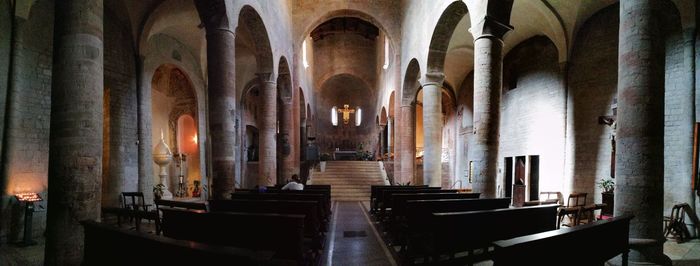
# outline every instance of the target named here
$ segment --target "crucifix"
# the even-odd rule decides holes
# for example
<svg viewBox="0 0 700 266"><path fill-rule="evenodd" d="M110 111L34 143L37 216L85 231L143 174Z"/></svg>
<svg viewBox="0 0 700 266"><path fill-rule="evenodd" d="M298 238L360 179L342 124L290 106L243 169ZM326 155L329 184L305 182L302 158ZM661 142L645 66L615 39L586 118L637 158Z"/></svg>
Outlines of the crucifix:
<svg viewBox="0 0 700 266"><path fill-rule="evenodd" d="M610 138L611 142L611 164L610 175L613 179L615 176L615 165L616 143L616 127L617 103L617 99L615 98L611 107L613 114L612 116L600 116L598 119L599 124L603 125L604 124L610 126L611 128Z"/></svg>
<svg viewBox="0 0 700 266"><path fill-rule="evenodd" d="M349 108L349 104L344 104L343 108L338 110L339 113L342 113L343 117L343 123L345 124L349 124L350 114L353 114L355 111L355 109L353 109Z"/></svg>

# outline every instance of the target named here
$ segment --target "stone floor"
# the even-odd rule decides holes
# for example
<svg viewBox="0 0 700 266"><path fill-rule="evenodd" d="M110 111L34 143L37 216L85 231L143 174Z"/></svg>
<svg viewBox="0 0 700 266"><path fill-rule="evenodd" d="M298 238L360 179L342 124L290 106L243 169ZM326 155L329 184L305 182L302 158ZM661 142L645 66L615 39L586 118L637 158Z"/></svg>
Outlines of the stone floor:
<svg viewBox="0 0 700 266"><path fill-rule="evenodd" d="M369 207L367 202L333 202L333 217L327 237L326 250L323 254L322 265L396 265L395 257L385 245L367 213ZM3 243L0 247L0 266L35 266L43 265L44 245L44 237L35 237L37 245L22 247L12 244ZM675 266L686 266L695 265L700 266L700 239L695 239L682 243L677 243L671 239L664 244L664 253L672 259ZM483 262L476 265L482 266L491 265L491 262ZM145 227L146 231L153 230Z"/></svg>

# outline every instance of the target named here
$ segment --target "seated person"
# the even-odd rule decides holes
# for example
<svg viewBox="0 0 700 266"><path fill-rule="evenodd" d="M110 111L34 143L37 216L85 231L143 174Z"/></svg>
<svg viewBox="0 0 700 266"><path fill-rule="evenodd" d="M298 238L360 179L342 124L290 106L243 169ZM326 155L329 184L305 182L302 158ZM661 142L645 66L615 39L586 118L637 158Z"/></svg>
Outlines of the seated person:
<svg viewBox="0 0 700 266"><path fill-rule="evenodd" d="M304 185L301 182L298 176L299 175L294 174L292 177L292 181L291 181L284 186L283 185L282 190L302 190L304 189Z"/></svg>

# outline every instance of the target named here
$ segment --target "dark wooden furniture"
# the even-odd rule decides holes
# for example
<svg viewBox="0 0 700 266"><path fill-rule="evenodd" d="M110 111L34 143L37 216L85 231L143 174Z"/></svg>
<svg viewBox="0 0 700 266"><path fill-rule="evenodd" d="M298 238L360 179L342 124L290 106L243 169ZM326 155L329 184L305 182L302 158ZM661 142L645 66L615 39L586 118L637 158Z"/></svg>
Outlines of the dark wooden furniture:
<svg viewBox="0 0 700 266"><path fill-rule="evenodd" d="M234 212L257 213L297 214L305 216L304 221L304 235L312 241L312 248L319 250L323 248L323 233L326 229L325 225L321 220L319 216L320 212L318 202L314 201L273 200L210 200L209 204L211 212Z"/></svg>
<svg viewBox="0 0 700 266"><path fill-rule="evenodd" d="M421 193L425 194L432 193L443 193L441 194L450 193L455 194L461 192L456 189L447 189L423 188L415 188L415 189L393 190L395 189L382 191L382 195L380 200L378 204L379 209L378 216L381 219L386 218L387 210L391 210L393 201L393 195L398 194L416 194Z"/></svg>
<svg viewBox="0 0 700 266"><path fill-rule="evenodd" d="M470 263L490 258L489 248L493 241L507 239L556 229L556 223L557 205L539 205L541 206L462 212L433 213L431 230L432 228L432 241L422 242L428 245L421 245L417 243L411 246L422 247L427 251L435 262L440 261L445 254L450 260ZM468 252L467 256L455 258L455 253ZM482 254L476 255L472 252L477 249L482 250Z"/></svg>
<svg viewBox="0 0 700 266"><path fill-rule="evenodd" d="M114 207L102 207L101 209L103 217L111 214L117 216L117 225L121 227L122 218L129 219L129 221L134 221L134 229L137 231L141 231L141 220L150 220L154 221L155 226L156 234L160 234L160 219L157 212L153 211L133 210L128 208Z"/></svg>
<svg viewBox="0 0 700 266"><path fill-rule="evenodd" d="M202 201L185 201L173 200L155 199L154 201L158 209L163 206L165 207L178 208L194 210L208 210L206 202Z"/></svg>
<svg viewBox="0 0 700 266"><path fill-rule="evenodd" d="M433 223L432 216L434 212L442 213L447 212L458 212L488 210L508 208L511 202L511 198L499 198L495 199L448 199L426 200L409 200L406 204L406 220L394 228L398 229L391 235L397 240L395 244L401 245L401 251L410 250L408 243L415 245L426 241L430 241Z"/></svg>
<svg viewBox="0 0 700 266"><path fill-rule="evenodd" d="M293 200L310 201L314 201L318 202L321 210L321 216L324 221L329 221L331 212L330 207L330 199L326 195L315 193L293 193L232 193L231 195L233 200L241 199L254 200Z"/></svg>
<svg viewBox="0 0 700 266"><path fill-rule="evenodd" d="M210 244L229 246L250 249L255 251L268 250L275 252L273 259L278 260L283 260L301 265L316 261L303 242L304 222L304 215L272 214L228 212L207 212L196 210L187 210L164 207L160 209L163 214L163 235L177 239L195 241Z"/></svg>
<svg viewBox="0 0 700 266"><path fill-rule="evenodd" d="M664 236L668 237L670 233L677 242L682 242L686 239L690 239L690 233L686 226L685 219L686 207L691 211L690 206L686 203L680 203L682 204L677 204L672 207L671 215L665 221L664 232Z"/></svg>
<svg viewBox="0 0 700 266"><path fill-rule="evenodd" d="M120 229L93 221L83 221L84 233L84 248L83 265L197 265L217 265L223 262L235 262L239 265L269 265L274 252L268 251L259 251L199 243L190 241L178 240L150 234Z"/></svg>
<svg viewBox="0 0 700 266"><path fill-rule="evenodd" d="M401 189L406 190L404 189L423 188L428 188L428 185L408 186L404 186L384 185L371 185L370 204L370 213L375 213L378 209L378 205L379 201L382 197L383 190ZM434 189L439 189L441 188L435 187Z"/></svg>
<svg viewBox="0 0 700 266"><path fill-rule="evenodd" d="M627 265L627 255L629 251L629 224L633 216L614 217L609 220L602 220L592 223L571 228L565 228L494 242L495 249L494 264L498 266L519 265L601 265L620 254L623 258L623 265ZM575 250L575 255L571 253Z"/></svg>
<svg viewBox="0 0 700 266"><path fill-rule="evenodd" d="M144 196L142 192L121 192L122 203L122 207L130 209L135 210L149 211L150 204L145 204Z"/></svg>
<svg viewBox="0 0 700 266"><path fill-rule="evenodd" d="M604 216L603 215L612 217L613 216L614 206L614 192L603 192L602 195L602 203L607 205L601 211L601 216Z"/></svg>

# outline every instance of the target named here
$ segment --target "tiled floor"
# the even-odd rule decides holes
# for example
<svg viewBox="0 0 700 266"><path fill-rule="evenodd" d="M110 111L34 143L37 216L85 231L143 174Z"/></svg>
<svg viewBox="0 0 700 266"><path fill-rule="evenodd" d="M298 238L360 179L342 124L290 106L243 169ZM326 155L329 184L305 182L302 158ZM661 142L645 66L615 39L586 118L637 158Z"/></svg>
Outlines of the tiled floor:
<svg viewBox="0 0 700 266"><path fill-rule="evenodd" d="M334 202L333 218L329 232L327 234L328 241L327 245L328 249L324 253L324 258L323 265L396 265L396 264L377 233L375 228L370 224L370 220L361 202L340 201L342 202Z"/></svg>

